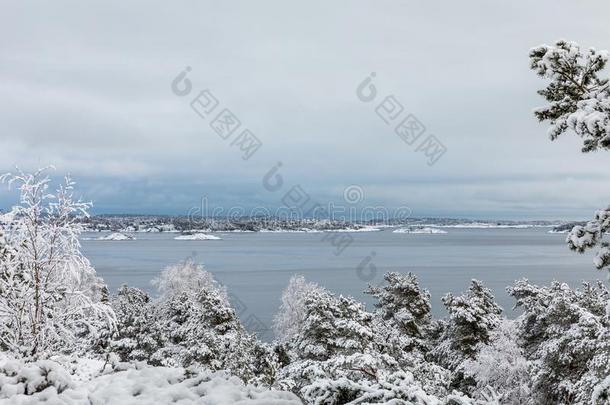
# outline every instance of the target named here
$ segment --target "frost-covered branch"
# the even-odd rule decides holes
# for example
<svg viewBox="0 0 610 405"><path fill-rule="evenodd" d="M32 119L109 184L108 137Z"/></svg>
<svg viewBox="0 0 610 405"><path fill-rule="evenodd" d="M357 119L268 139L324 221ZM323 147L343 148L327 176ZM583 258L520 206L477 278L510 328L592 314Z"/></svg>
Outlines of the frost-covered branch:
<svg viewBox="0 0 610 405"><path fill-rule="evenodd" d="M79 238L82 228L77 219L87 215L91 204L75 199L73 195L74 182L67 176L63 184L53 193L49 192L51 180L46 173L49 167L27 174L19 169L16 173L0 176L0 180L19 190L19 202L0 221L4 255L0 265L0 348L27 355L40 355L50 350L74 349L78 344L90 344L109 334L114 327L114 313L109 306L101 302L101 292L104 286L89 262L81 253Z"/></svg>

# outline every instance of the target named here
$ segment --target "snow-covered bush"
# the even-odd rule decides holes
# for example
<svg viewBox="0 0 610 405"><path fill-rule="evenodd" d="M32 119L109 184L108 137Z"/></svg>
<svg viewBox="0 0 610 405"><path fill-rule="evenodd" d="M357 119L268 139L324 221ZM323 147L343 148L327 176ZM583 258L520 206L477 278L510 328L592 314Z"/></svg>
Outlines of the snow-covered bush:
<svg viewBox="0 0 610 405"><path fill-rule="evenodd" d="M372 315L364 310L363 305L348 297L336 296L325 290L321 289L312 292L306 299L304 319L297 332L287 344L290 362L280 373L280 386L296 392L322 378L334 380L344 377L355 381L376 378L378 368L384 368L387 362L395 362L388 356L384 356L376 350L372 325Z"/></svg>
<svg viewBox="0 0 610 405"><path fill-rule="evenodd" d="M378 380L374 381L367 380L359 381L354 381L343 377L335 380L325 379L319 379L303 389L303 397L307 404L321 405L330 404L418 404L442 404L441 400L424 392L421 387L417 384L410 373L402 372L398 372L387 375L380 375Z"/></svg>
<svg viewBox="0 0 610 405"><path fill-rule="evenodd" d="M427 393L442 396L447 394L450 378L450 372L438 364L427 361L426 356L431 346L434 332L438 327L437 322L432 319L431 312L430 293L420 287L415 275L411 273L403 274L391 272L384 275L385 284L380 287L370 287L364 292L374 296L378 300L375 304L377 310L373 315L373 328L377 350L381 353L391 356L399 366L392 369L408 370Z"/></svg>
<svg viewBox="0 0 610 405"><path fill-rule="evenodd" d="M306 311L303 323L294 339L294 349L300 359L325 360L337 355L349 355L357 352L361 352L372 343L374 334L371 328L372 322L372 315L364 310L363 305L348 297L336 296L327 291L315 291L308 296L305 303Z"/></svg>
<svg viewBox="0 0 610 405"><path fill-rule="evenodd" d="M101 345L115 327L114 313L108 304L103 301L104 284L96 275L88 260L82 255L78 238L83 229L76 218L87 215L90 204L75 200L72 193L74 184L68 176L54 194L49 192L50 180L44 169L31 174L21 172L3 175L0 179L10 185L16 185L20 192L19 204L14 206L8 215L4 215L0 221L3 257L0 261L0 349L24 355L44 356L52 351L64 351L89 350L93 345Z"/></svg>
<svg viewBox="0 0 610 405"><path fill-rule="evenodd" d="M68 388L73 386L72 380L67 372L58 363L47 360L42 360L32 363L26 363L16 360L7 361L0 365L0 398L12 398L17 395L32 395L43 391L49 389L57 393L61 393Z"/></svg>

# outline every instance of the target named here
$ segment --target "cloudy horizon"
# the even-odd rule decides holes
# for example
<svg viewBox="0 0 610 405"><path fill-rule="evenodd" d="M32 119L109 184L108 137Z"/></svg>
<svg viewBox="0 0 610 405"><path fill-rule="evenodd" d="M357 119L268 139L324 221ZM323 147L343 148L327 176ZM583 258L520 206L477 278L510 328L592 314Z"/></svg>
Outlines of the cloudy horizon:
<svg viewBox="0 0 610 405"><path fill-rule="evenodd" d="M610 4L599 2L587 8L570 1L526 3L473 1L447 4L439 2L325 2L287 3L278 1L240 2L239 7L220 2L99 4L18 2L3 4L0 53L1 118L5 128L0 134L0 172L12 171L15 165L27 170L53 163L57 176L70 172L77 183L78 194L94 202L93 213L186 215L205 196L212 207L280 207L285 190L298 185L313 201L340 203L346 186L357 185L363 192L361 206L409 207L415 217L432 216L507 219L589 219L595 210L610 203L610 188L599 186L610 179L605 152L580 154L581 140L572 133L550 142L546 125L537 122L531 111L545 102L536 92L546 84L528 67L528 49L563 38L600 49L610 49L610 29L605 18ZM408 145L374 112L381 99L391 95L426 126L426 135L434 135L447 150L432 166L416 144ZM262 147L246 161L232 138L225 140L210 127L212 117L200 118L189 103L203 89L210 89L222 108L227 108L262 142ZM188 65L192 92L185 97L174 94L171 84ZM263 178L277 163L286 189L276 192L263 187ZM357 97L357 87L374 71L375 102L364 102ZM16 202L14 193L0 189L0 209L6 209Z"/></svg>

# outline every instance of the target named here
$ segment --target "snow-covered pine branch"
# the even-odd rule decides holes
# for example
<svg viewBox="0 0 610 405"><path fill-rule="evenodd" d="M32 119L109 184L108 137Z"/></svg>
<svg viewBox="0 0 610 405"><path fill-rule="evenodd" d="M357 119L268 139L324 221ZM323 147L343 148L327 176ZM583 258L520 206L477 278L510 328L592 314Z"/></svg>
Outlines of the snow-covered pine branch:
<svg viewBox="0 0 610 405"><path fill-rule="evenodd" d="M561 40L553 46L542 45L530 50L530 68L543 78L550 79L550 83L543 89L538 91L550 104L537 108L534 112L539 121L549 121L550 125L549 135L553 140L570 128L584 139L583 152L588 152L600 149L606 150L610 149L610 91L607 78L603 78L598 75L604 68L608 59L608 53L590 48L584 51L577 43Z"/></svg>
<svg viewBox="0 0 610 405"><path fill-rule="evenodd" d="M546 88L538 91L550 104L536 109L534 113L541 122L548 121L550 125L549 133L552 140L570 129L583 139L583 153L598 150L610 150L610 84L608 78L600 77L600 73L605 67L608 60L608 52L590 48L585 51L577 43L561 40L553 46L543 45L530 50L530 67L540 76L551 80ZM596 246L601 247L593 261L598 270L610 265L610 249L608 243L603 241L603 237L610 227L610 207L596 212L595 218L584 226L575 226L568 235L566 241L570 249L581 253Z"/></svg>

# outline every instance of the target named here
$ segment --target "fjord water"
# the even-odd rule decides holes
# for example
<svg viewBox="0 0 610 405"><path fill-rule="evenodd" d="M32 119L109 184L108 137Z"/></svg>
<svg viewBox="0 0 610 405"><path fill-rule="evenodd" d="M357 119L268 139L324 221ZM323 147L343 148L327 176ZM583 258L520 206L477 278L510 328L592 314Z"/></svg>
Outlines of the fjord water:
<svg viewBox="0 0 610 405"><path fill-rule="evenodd" d="M509 229L471 229L447 228L448 234L399 234L387 229L377 232L350 233L354 242L339 255L323 233L217 233L223 240L174 240L175 233L138 233L133 241L106 241L90 240L105 234L89 233L83 235L83 251L113 293L123 283L155 293L150 281L165 267L190 257L202 264L226 287L246 326L268 340L273 336L264 328L269 325L279 305L282 292L292 274L300 274L335 292L355 297L372 309L372 300L362 292L369 284L378 285L386 271L414 272L418 277L421 285L430 291L435 316L445 316L440 297L448 292L459 293L466 290L472 277L481 280L491 289L508 317L517 316L512 309L514 302L504 288L523 276L535 284L549 284L553 279L576 286L582 281L606 280L606 274L595 270L592 264L592 254L582 255L567 250L564 234L549 234L547 228ZM375 277L369 282L359 275L370 277L377 269Z"/></svg>

